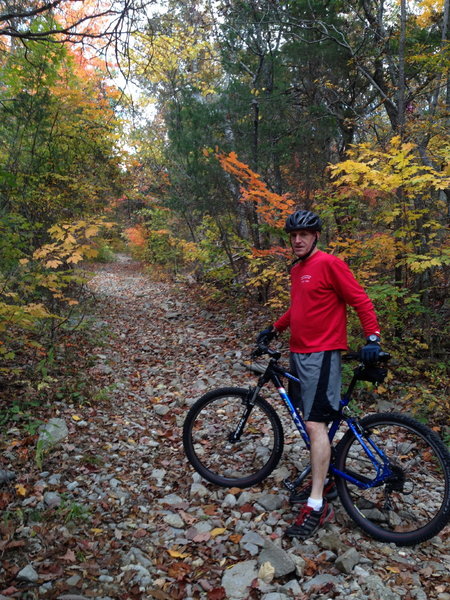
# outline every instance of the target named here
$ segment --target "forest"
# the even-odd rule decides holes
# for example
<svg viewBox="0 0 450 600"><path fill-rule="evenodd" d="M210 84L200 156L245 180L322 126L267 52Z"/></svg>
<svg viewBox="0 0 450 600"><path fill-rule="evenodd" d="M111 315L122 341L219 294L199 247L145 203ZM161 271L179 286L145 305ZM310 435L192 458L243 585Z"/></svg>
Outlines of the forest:
<svg viewBox="0 0 450 600"><path fill-rule="evenodd" d="M365 384L366 410L405 410L450 442L448 419L450 148L450 0L0 0L0 534L0 598L230 599L233 569L262 550L252 534L263 532L273 541L281 536L278 522L288 516L279 478L267 488L242 493L236 487L222 494L187 476L181 445L182 418L191 402L210 386L244 374L240 362L250 351L258 331L280 317L289 303L289 266L293 258L284 219L297 208L318 212L324 223L318 247L344 259L372 299L380 322L382 348L392 354L388 375L382 385ZM401 551L360 536L337 507L343 542L290 549L288 556L303 588L278 573L261 572L249 582L249 598L261 598L274 577L287 587L273 597L302 599L374 597L448 600L448 547L444 533L416 549ZM52 419L64 424L66 438L56 450L42 445L41 430ZM355 312L349 311L349 347L355 351L365 342ZM353 566L336 571L335 558L358 551ZM311 592L305 585L317 575L320 585ZM267 504L256 517L260 492Z"/></svg>
<svg viewBox="0 0 450 600"><path fill-rule="evenodd" d="M283 229L284 217L296 208L315 209L326 222L320 246L344 258L370 293L381 322L384 343L397 355L399 374L416 385L417 410L446 412L449 407L445 391L448 333L449 102L449 1L350 1L272 0L106 4L103 8L88 0L79 5L63 0L55 2L2 2L0 38L1 97L0 206L0 346L5 382L23 372L22 358L34 352L42 365L83 308L84 279L77 266L125 246L161 277L186 278L211 302L254 302L270 316L278 314L288 299L288 266L291 254ZM351 343L359 343L359 328L352 320Z"/></svg>

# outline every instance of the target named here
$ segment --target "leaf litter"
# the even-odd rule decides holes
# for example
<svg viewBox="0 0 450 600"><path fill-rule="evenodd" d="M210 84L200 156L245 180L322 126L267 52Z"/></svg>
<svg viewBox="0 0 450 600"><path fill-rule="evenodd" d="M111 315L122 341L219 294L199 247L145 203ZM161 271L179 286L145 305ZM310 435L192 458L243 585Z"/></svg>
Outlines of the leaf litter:
<svg viewBox="0 0 450 600"><path fill-rule="evenodd" d="M413 550L395 548L364 537L336 504L335 536L345 549L356 548L361 558L353 573L340 572L333 563L337 556L315 539L302 544L284 540L281 533L294 517L282 485L284 469L295 470L294 465L283 456L281 470L257 488L224 490L210 485L194 473L184 457L181 440L183 419L191 403L208 389L228 385L249 386L254 379L240 364L250 353L255 333L267 323L263 310L250 306L244 311L218 304L204 304L185 283L154 281L134 262L122 257L117 262L97 265L90 286L98 299L92 318L92 338L84 350L90 355L80 366L99 392L75 406L72 398L64 397L42 411L42 421L54 416L66 420L70 437L44 457L41 471L37 468L29 439L26 444L15 438L15 429L7 431L2 444L4 468L13 468L18 479L0 487L0 503L4 516L0 523L2 566L0 572L0 597L22 598L27 591L42 599L96 598L101 599L188 598L225 599L224 573L236 565L257 560L262 548L253 534L276 542L298 561L295 573L280 576L264 561L261 579L255 578L242 598L262 598L273 590L289 598L304 598L303 583L319 575L331 575L334 583L318 583L318 592L311 592L309 598L319 598L322 591L335 598L357 597L364 578L377 576L389 592L402 598L421 598L412 592L418 588L429 598L447 600L448 537L446 532ZM275 510L258 504L268 493L282 496L285 502Z"/></svg>

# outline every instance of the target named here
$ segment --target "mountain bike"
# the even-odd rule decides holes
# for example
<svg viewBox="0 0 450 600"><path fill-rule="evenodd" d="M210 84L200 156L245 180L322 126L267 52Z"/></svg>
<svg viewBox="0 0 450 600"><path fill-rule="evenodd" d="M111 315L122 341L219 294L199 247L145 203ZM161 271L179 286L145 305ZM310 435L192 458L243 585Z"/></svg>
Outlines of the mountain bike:
<svg viewBox="0 0 450 600"><path fill-rule="evenodd" d="M438 533L448 524L450 517L450 453L438 435L428 427L404 413L384 412L359 417L348 407L354 388L361 381L380 383L386 377L389 354L382 351L377 364L367 365L359 361L346 392L342 397L338 416L329 426L329 438L333 448L329 474L334 477L340 501L348 514L357 525L375 539L400 545L411 545L427 540ZM270 475L282 458L284 443L284 432L280 418L273 406L261 396L261 390L269 382L275 386L306 448L311 446L302 416L283 386L282 377L299 383L299 379L279 364L281 353L259 345L252 355L254 359L268 354L269 359L266 365L252 363L248 368L260 376L255 387L225 387L210 391L197 400L188 411L183 428L183 446L189 462L204 479L219 486L244 488L257 485ZM292 493L311 472L308 465L294 480L286 479L283 483ZM343 360L359 360L359 353L343 355Z"/></svg>

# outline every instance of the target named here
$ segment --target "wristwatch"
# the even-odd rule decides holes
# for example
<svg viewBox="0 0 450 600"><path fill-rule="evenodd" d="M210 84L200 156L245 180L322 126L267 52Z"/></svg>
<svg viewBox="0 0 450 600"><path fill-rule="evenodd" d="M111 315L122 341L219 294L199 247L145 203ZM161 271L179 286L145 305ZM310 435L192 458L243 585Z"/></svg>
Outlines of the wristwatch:
<svg viewBox="0 0 450 600"><path fill-rule="evenodd" d="M380 341L380 337L375 334L372 334L368 336L367 339L368 342L377 343Z"/></svg>

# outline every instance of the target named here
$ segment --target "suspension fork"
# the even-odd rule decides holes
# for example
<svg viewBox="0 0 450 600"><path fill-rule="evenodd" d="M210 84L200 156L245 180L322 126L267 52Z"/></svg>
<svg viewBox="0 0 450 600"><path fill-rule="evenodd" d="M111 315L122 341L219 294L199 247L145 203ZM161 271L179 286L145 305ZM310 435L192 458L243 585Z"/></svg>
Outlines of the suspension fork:
<svg viewBox="0 0 450 600"><path fill-rule="evenodd" d="M239 441L243 433L246 424L253 408L255 404L257 396L258 396L263 386L266 382L263 376L258 380L257 386L249 389L247 395L245 399L245 407L244 412L241 417L235 429L228 435L228 440L233 443Z"/></svg>

